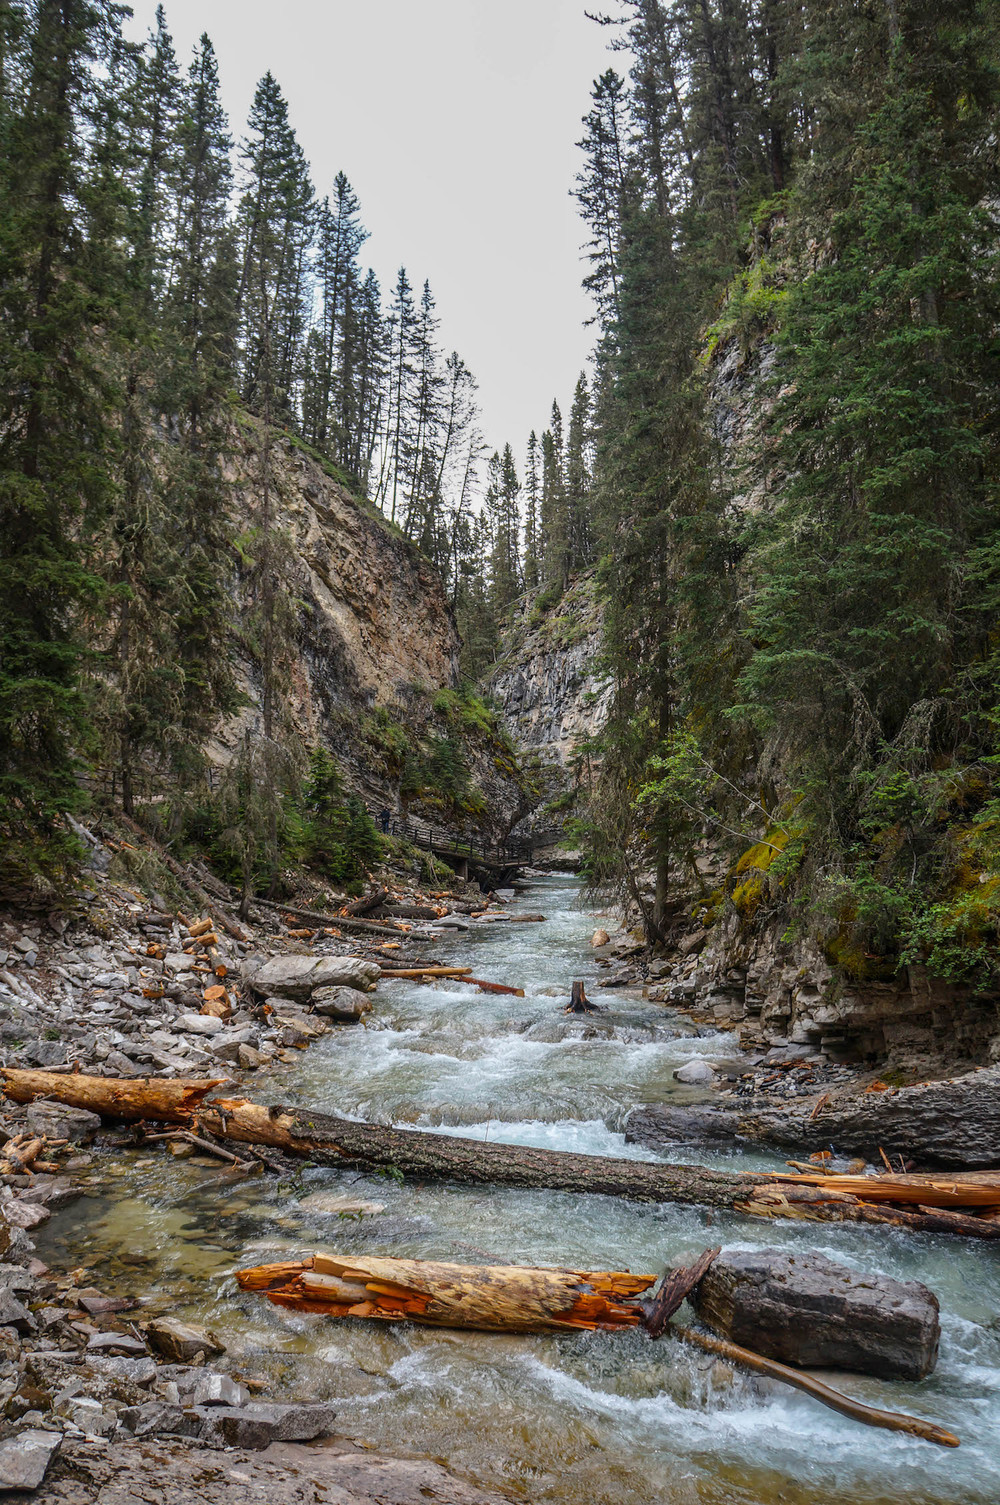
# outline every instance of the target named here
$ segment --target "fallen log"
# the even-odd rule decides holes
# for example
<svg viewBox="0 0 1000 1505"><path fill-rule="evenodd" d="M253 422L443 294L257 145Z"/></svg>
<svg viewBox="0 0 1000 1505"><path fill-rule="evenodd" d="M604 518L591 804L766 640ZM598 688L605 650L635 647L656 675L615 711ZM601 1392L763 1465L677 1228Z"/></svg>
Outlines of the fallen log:
<svg viewBox="0 0 1000 1505"><path fill-rule="evenodd" d="M428 966L424 967L398 968L381 968L381 978L411 979L424 977L437 978L452 978L465 980L472 971L471 967L459 967Z"/></svg>
<svg viewBox="0 0 1000 1505"><path fill-rule="evenodd" d="M340 917L362 917L374 909L379 908L389 896L390 892L388 888L382 887L371 891L345 905L339 913Z"/></svg>
<svg viewBox="0 0 1000 1505"><path fill-rule="evenodd" d="M960 1447L960 1439L949 1431L923 1419L870 1407L804 1373L735 1344L677 1324L673 1330L683 1339L709 1352L800 1390L839 1413L871 1426L904 1433L947 1447Z"/></svg>
<svg viewBox="0 0 1000 1505"><path fill-rule="evenodd" d="M480 979L470 976L466 976L462 980L477 987L481 991L486 993L515 996L521 998L525 997L525 990Z"/></svg>
<svg viewBox="0 0 1000 1505"><path fill-rule="evenodd" d="M254 898L251 904L274 911L279 914L286 914L318 927L334 927L339 929L397 937L409 933L400 928L358 918L346 918L336 914L326 914L305 910L259 898Z"/></svg>
<svg viewBox="0 0 1000 1505"><path fill-rule="evenodd" d="M240 1289L261 1292L279 1306L338 1318L361 1318L497 1332L540 1333L573 1330L610 1330L640 1326L644 1308L633 1299L655 1283L656 1275L633 1275L628 1272L587 1272L565 1269L535 1269L513 1266L471 1266L416 1260L365 1257L344 1259L319 1253L311 1259L236 1271Z"/></svg>
<svg viewBox="0 0 1000 1505"><path fill-rule="evenodd" d="M22 1103L44 1096L112 1118L174 1122L197 1131L199 1125L222 1140L275 1149L337 1168L394 1169L413 1178L584 1192L646 1202L705 1206L755 1216L875 1223L921 1232L947 1233L1000 1240L1000 1222L984 1217L921 1213L807 1185L777 1182L767 1173L721 1171L696 1165L662 1164L472 1140L416 1130L355 1122L305 1108L261 1105L245 1099L205 1100L223 1081L97 1078L74 1074L0 1068L7 1096Z"/></svg>

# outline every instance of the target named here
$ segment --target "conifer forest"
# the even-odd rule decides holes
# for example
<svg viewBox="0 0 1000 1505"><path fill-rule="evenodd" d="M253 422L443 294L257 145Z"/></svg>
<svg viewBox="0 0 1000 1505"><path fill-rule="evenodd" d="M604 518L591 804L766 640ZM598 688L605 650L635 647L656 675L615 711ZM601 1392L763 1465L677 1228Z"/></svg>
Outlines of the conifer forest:
<svg viewBox="0 0 1000 1505"><path fill-rule="evenodd" d="M604 59L583 118L554 123L576 150L570 179L591 356L524 431L502 434L431 284L402 213L395 248L368 228L364 182L315 172L296 129L301 82L265 72L244 119L229 118L226 52L208 34L182 48L161 4L145 38L118 0L0 0L0 1081L0 1492L50 1505L166 1500L405 1505L417 1495L461 1505L777 1505L986 1505L1000 1496L1000 704L1000 5L982 0L612 0L596 12L550 0L563 28L585 26ZM532 245L530 215L497 192L497 232ZM547 46L542 26L516 39L527 58ZM501 320L512 288L483 285Z"/></svg>

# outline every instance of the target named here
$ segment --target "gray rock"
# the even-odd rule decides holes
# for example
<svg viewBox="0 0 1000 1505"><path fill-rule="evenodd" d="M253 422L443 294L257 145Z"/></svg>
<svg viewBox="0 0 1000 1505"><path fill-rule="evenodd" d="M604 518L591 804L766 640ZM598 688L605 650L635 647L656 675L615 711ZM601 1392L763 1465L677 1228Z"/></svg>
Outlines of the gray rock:
<svg viewBox="0 0 1000 1505"><path fill-rule="evenodd" d="M56 1412L89 1436L104 1435L115 1428L117 1418L113 1412L106 1412L100 1401L86 1396L65 1396L53 1408Z"/></svg>
<svg viewBox="0 0 1000 1505"><path fill-rule="evenodd" d="M89 1144L102 1127L99 1115L81 1109L69 1107L53 1102L41 1101L29 1105L26 1111L26 1121L31 1132L52 1139L67 1139L70 1143Z"/></svg>
<svg viewBox="0 0 1000 1505"><path fill-rule="evenodd" d="M223 1020L213 1015L203 1015L199 1013L182 1013L177 1021L178 1029L189 1033L214 1036L225 1030L226 1026Z"/></svg>
<svg viewBox="0 0 1000 1505"><path fill-rule="evenodd" d="M62 1442L61 1433L32 1428L23 1430L0 1441L0 1491L35 1489L42 1483L50 1461Z"/></svg>
<svg viewBox="0 0 1000 1505"><path fill-rule="evenodd" d="M156 1379L159 1369L151 1357L133 1357L104 1355L88 1353L88 1365L94 1372L112 1379L123 1380L140 1387L146 1387Z"/></svg>
<svg viewBox="0 0 1000 1505"><path fill-rule="evenodd" d="M352 987L346 986L330 986L317 989L312 996L312 1005L315 1013L344 1022L357 1022L366 1014L372 1011L373 1006L368 996Z"/></svg>
<svg viewBox="0 0 1000 1505"><path fill-rule="evenodd" d="M673 1072L674 1079L684 1084L708 1085L714 1082L716 1078L716 1072L709 1063L701 1059L695 1058Z"/></svg>
<svg viewBox="0 0 1000 1505"><path fill-rule="evenodd" d="M227 1374L210 1371L201 1372L193 1394L193 1403L198 1406L212 1406L221 1405L233 1408L239 1408L247 1405L250 1400L250 1392Z"/></svg>
<svg viewBox="0 0 1000 1505"><path fill-rule="evenodd" d="M177 1319L166 1317L150 1323L146 1330L147 1341L153 1349L174 1363L188 1363L202 1353L207 1359L225 1352L225 1347L214 1334L199 1326L182 1322Z"/></svg>
<svg viewBox="0 0 1000 1505"><path fill-rule="evenodd" d="M819 1254L792 1255L778 1249L725 1252L716 1259L691 1298L701 1319L733 1341L779 1361L805 1367L824 1367L851 1370L892 1379L921 1380L933 1371L937 1361L940 1332L938 1299L919 1282L900 1282L881 1275L861 1275Z"/></svg>
<svg viewBox="0 0 1000 1505"><path fill-rule="evenodd" d="M327 1434L332 1430L337 1414L337 1407L325 1404L279 1405L256 1403L242 1407L210 1406L195 1407L194 1411L202 1418L201 1440L211 1445L260 1450L278 1442L306 1442Z"/></svg>
<svg viewBox="0 0 1000 1505"><path fill-rule="evenodd" d="M203 1418L192 1410L167 1401L152 1400L135 1407L127 1407L120 1411L118 1419L123 1428L138 1438L158 1436L173 1436L197 1438L203 1425Z"/></svg>
<svg viewBox="0 0 1000 1505"><path fill-rule="evenodd" d="M880 1146L888 1154L924 1164L969 1169L1000 1168L1000 1066L981 1069L957 1078L885 1091L837 1097L813 1115L817 1094L777 1108L769 1100L737 1106L708 1105L679 1110L666 1106L639 1108L629 1116L626 1139L657 1149L673 1144L743 1140L791 1148L805 1153L830 1148L878 1162Z"/></svg>
<svg viewBox="0 0 1000 1505"><path fill-rule="evenodd" d="M379 964L356 957L326 957L293 954L274 958L252 971L247 980L255 992L265 997L271 995L305 1001L317 990L326 987L352 987L364 993L381 975Z"/></svg>
<svg viewBox="0 0 1000 1505"><path fill-rule="evenodd" d="M109 1354L132 1358L148 1358L146 1345L140 1340L129 1334L108 1332L94 1334L89 1339L87 1345L87 1354Z"/></svg>
<svg viewBox="0 0 1000 1505"><path fill-rule="evenodd" d="M53 1066L66 1064L68 1056L68 1050L66 1045L58 1041L43 1040L30 1041L25 1047L23 1053L23 1059L42 1069L46 1069Z"/></svg>
<svg viewBox="0 0 1000 1505"><path fill-rule="evenodd" d="M9 1289L0 1289L0 1326L12 1328L20 1334L25 1335L35 1330L37 1325L34 1317L17 1299Z"/></svg>

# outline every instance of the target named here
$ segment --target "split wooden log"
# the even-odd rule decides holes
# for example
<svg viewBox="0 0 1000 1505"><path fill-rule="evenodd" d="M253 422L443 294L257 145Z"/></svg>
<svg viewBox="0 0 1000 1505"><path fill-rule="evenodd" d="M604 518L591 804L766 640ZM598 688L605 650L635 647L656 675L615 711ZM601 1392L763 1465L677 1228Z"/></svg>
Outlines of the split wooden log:
<svg viewBox="0 0 1000 1505"><path fill-rule="evenodd" d="M213 931L213 921L211 917L207 917L191 923L187 926L189 935L193 938L204 938L207 940L209 933Z"/></svg>
<svg viewBox="0 0 1000 1505"><path fill-rule="evenodd" d="M241 1289L265 1293L273 1303L293 1310L320 1313L336 1318L368 1318L483 1331L529 1333L629 1328L641 1325L644 1309L633 1299L655 1283L656 1275L507 1266L468 1266L428 1261L387 1258L347 1258L318 1254L310 1260L257 1267L235 1273Z"/></svg>
<svg viewBox="0 0 1000 1505"><path fill-rule="evenodd" d="M842 1414L867 1425L907 1434L947 1447L960 1447L960 1439L945 1429L919 1418L869 1407L803 1372L762 1356L740 1346L677 1324L673 1330L683 1339L711 1353L779 1381L810 1395L821 1403Z"/></svg>
<svg viewBox="0 0 1000 1505"><path fill-rule="evenodd" d="M205 1101L221 1083L141 1078L125 1080L0 1067L8 1096L23 1103L44 1096L112 1118L160 1120L194 1128L199 1124L222 1140L276 1149L337 1168L392 1169L419 1180L424 1179L584 1192L645 1202L699 1205L753 1216L883 1224L921 1232L949 1233L1000 1240L1000 1221L969 1215L922 1213L808 1185L796 1185L792 1177L779 1182L766 1173L722 1171L700 1166L637 1161L512 1145L357 1122L303 1108L261 1105L243 1098Z"/></svg>
<svg viewBox="0 0 1000 1505"><path fill-rule="evenodd" d="M647 1305L644 1324L651 1337L659 1338L668 1327L670 1319L701 1280L721 1251L721 1245L703 1252L692 1265L680 1267L666 1274L657 1293Z"/></svg>

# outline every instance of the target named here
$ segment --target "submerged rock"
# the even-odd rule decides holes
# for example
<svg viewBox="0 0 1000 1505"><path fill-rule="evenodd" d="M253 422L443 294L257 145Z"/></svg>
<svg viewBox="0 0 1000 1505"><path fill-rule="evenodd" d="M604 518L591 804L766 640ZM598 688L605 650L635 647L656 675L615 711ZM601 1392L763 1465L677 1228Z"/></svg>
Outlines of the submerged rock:
<svg viewBox="0 0 1000 1505"><path fill-rule="evenodd" d="M861 1275L819 1254L793 1255L779 1249L725 1252L716 1259L691 1297L700 1317L730 1340L775 1360L800 1366L846 1369L890 1379L921 1380L933 1371L937 1361L940 1333L938 1300L928 1288L917 1282L901 1282L882 1275Z"/></svg>
<svg viewBox="0 0 1000 1505"><path fill-rule="evenodd" d="M351 986L327 986L317 989L312 996L312 1008L315 1013L338 1021L356 1023L366 1014L372 1011L373 1005L367 994Z"/></svg>
<svg viewBox="0 0 1000 1505"><path fill-rule="evenodd" d="M207 1329L172 1318L166 1317L151 1322L146 1330L147 1340L151 1347L170 1361L177 1363L188 1363L202 1353L207 1359L225 1352L225 1346Z"/></svg>

